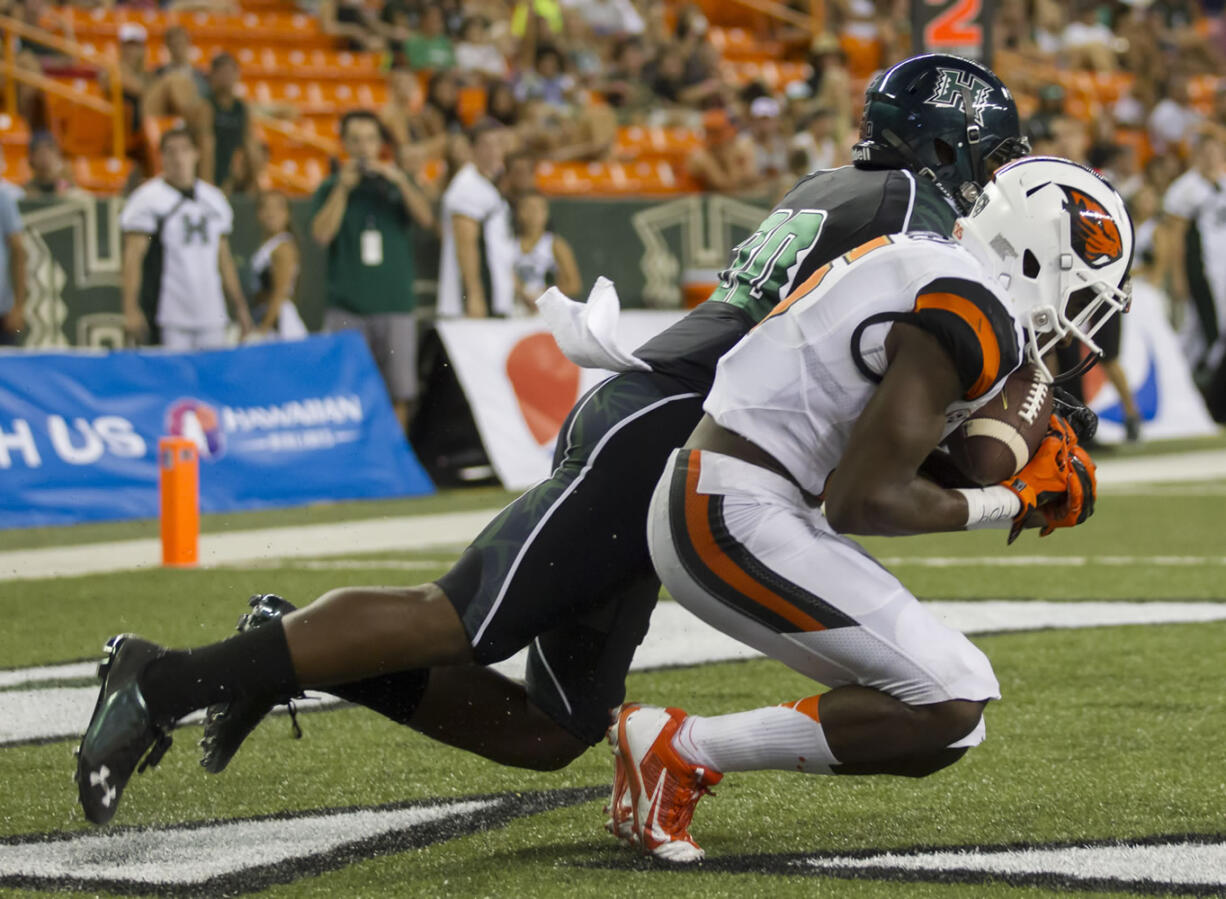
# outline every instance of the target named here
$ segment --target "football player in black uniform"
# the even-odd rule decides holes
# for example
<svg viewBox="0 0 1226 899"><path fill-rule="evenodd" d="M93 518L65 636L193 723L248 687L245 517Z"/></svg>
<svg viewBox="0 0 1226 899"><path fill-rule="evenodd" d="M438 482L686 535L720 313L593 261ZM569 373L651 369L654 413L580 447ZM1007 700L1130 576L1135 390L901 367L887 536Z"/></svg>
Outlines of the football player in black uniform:
<svg viewBox="0 0 1226 899"><path fill-rule="evenodd" d="M169 744L168 729L189 712L208 706L202 765L219 772L267 710L308 688L321 689L379 712L430 736L501 763L537 769L561 768L604 737L612 710L624 700L624 679L634 652L646 632L659 587L646 544L645 521L652 490L671 450L682 444L697 424L719 358L813 271L875 237L909 230L949 234L956 216L968 210L996 167L1027 152L1012 94L988 69L955 56L932 54L908 59L879 75L867 92L854 166L814 173L800 180L753 234L734 249L711 299L635 352L652 370L620 374L591 389L578 403L558 434L554 474L507 506L475 539L451 570L434 583L408 588L341 588L298 610L277 596L254 597L237 637L198 649L174 652L125 634L110 640L99 700L80 747L77 771L80 799L88 820L103 824L112 817L125 785L143 756L154 765ZM486 667L526 647L530 647L526 684L509 681Z"/></svg>

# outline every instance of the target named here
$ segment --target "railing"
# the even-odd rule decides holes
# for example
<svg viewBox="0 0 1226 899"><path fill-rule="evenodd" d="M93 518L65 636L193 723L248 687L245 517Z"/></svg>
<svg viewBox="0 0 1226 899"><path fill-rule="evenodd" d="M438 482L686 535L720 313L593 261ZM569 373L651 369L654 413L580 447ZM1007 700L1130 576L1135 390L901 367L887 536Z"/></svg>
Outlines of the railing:
<svg viewBox="0 0 1226 899"><path fill-rule="evenodd" d="M775 19L795 26L815 36L823 31L825 15L824 0L808 0L809 13L805 14L774 0L734 0L734 2Z"/></svg>
<svg viewBox="0 0 1226 899"><path fill-rule="evenodd" d="M22 82L74 104L110 117L112 124L112 155L121 159L125 154L125 127L122 83L118 64L94 50L13 18L0 15L0 30L4 37L5 57L0 64L0 71L5 75L4 96L4 110L14 117L17 113L17 83ZM111 97L109 102L78 91L44 75L22 68L17 64L18 38L23 38L57 50L66 56L86 62L109 73Z"/></svg>
<svg viewBox="0 0 1226 899"><path fill-rule="evenodd" d="M263 129L276 132L299 143L316 149L329 156L335 157L341 155L341 147L338 141L317 134L298 127L287 121L263 114L253 113L252 118L253 122Z"/></svg>

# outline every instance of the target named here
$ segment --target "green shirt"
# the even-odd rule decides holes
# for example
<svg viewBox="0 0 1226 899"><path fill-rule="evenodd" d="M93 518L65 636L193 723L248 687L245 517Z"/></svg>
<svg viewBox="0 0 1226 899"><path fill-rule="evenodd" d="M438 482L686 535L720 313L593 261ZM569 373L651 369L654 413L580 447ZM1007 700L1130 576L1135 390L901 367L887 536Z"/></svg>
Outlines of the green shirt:
<svg viewBox="0 0 1226 899"><path fill-rule="evenodd" d="M453 68L455 64L455 54L450 38L444 35L431 38L415 34L405 41L405 53L409 66L415 70L443 70Z"/></svg>
<svg viewBox="0 0 1226 899"><path fill-rule="evenodd" d="M367 176L350 192L340 228L327 248L327 304L361 315L408 312L415 308L416 302L413 286L415 275L410 216L398 189L384 178ZM312 218L323 207L332 191L336 178L335 174L326 179L317 190L312 200ZM381 259L375 262L369 246L367 258L363 259L363 232L377 231Z"/></svg>

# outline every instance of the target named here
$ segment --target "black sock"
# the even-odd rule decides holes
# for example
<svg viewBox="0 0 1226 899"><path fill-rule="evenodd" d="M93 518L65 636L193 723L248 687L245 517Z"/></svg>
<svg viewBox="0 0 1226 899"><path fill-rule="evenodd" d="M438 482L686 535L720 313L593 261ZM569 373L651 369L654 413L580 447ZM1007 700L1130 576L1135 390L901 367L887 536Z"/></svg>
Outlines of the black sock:
<svg viewBox="0 0 1226 899"><path fill-rule="evenodd" d="M152 717L159 722L172 722L198 709L248 696L265 696L277 701L283 701L297 694L299 690L282 623L279 619L217 643L187 651L169 651L149 664L139 677L139 683Z"/></svg>
<svg viewBox="0 0 1226 899"><path fill-rule="evenodd" d="M366 707L381 714L402 725L408 725L419 705L429 680L429 669L416 669L375 676L359 681L327 688L328 692L340 698Z"/></svg>

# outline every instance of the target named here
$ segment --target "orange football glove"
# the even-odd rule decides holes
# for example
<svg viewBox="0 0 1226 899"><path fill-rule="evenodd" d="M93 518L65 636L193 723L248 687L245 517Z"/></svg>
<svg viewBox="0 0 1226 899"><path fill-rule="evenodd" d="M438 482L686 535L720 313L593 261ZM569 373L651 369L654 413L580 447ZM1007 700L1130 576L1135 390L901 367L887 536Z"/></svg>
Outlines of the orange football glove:
<svg viewBox="0 0 1226 899"><path fill-rule="evenodd" d="M1060 527L1070 527L1085 521L1092 513L1096 496L1095 466L1087 453L1078 444L1076 434L1067 422L1058 415L1051 415L1047 434L1028 463L1013 479L1001 484L1016 494L1021 502L1021 510L1014 519L1008 540L1011 544L1019 535L1032 513L1039 510L1046 523L1040 535L1045 536Z"/></svg>

